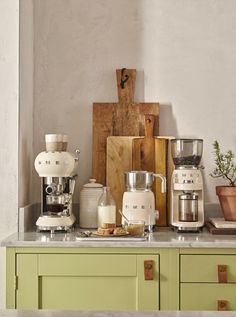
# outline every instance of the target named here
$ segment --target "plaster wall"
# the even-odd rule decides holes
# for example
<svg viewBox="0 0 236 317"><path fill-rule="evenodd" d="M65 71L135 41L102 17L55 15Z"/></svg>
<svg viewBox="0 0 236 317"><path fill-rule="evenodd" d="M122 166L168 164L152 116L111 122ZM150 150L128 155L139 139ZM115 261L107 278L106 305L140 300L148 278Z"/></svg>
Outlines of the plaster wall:
<svg viewBox="0 0 236 317"><path fill-rule="evenodd" d="M33 98L34 88L34 80L33 76L34 72L33 35L34 37L33 12L33 0L24 0L19 2L20 10L20 25L19 23L20 31L19 56L19 65L20 69L19 76L19 90L20 88L19 105L20 110L19 113L19 188L19 207L25 206L31 203L30 197L32 188L33 158L33 106L34 102Z"/></svg>
<svg viewBox="0 0 236 317"><path fill-rule="evenodd" d="M236 135L234 129L236 114L235 106L236 88L236 2L232 0L128 0L50 0L46 1L34 0L34 69L34 136L33 145L34 156L44 148L44 134L51 132L67 133L69 137L69 149L74 150L77 146L81 151L80 168L75 198L78 202L81 186L91 177L92 139L92 103L102 101L117 101L115 78L115 68L137 68L136 101L159 101L161 105L160 129L161 135L173 135L179 137L196 137L204 139L204 151L202 163L205 167L204 173L206 202L217 202L214 189L217 182L208 176L213 167L212 143L216 139L223 144L223 148L236 150ZM33 200L39 200L39 185L34 187ZM34 184L38 183L38 177L34 173Z"/></svg>
<svg viewBox="0 0 236 317"><path fill-rule="evenodd" d="M4 238L12 233L17 231L18 209L18 104L19 90L18 86L19 82L18 78L19 72L18 51L19 53L19 5L18 0L1 0L0 3L0 109L1 113L0 120L0 173L1 177L0 198L1 203L0 216L0 240ZM0 308L5 308L5 249L0 247Z"/></svg>

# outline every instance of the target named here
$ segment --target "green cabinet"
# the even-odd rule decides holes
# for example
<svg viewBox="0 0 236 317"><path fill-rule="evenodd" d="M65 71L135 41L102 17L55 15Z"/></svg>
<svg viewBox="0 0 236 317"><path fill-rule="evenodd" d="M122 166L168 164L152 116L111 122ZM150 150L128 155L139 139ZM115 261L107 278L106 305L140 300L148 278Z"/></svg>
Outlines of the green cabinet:
<svg viewBox="0 0 236 317"><path fill-rule="evenodd" d="M199 248L149 248L121 247L63 248L59 247L51 248L42 247L32 248L28 247L14 248L8 247L6 251L7 257L7 308L28 309L71 309L94 310L128 310L132 311L165 310L217 310L223 303L228 310L236 310L236 249ZM146 263L152 264L152 279L145 279ZM226 281L219 281L219 266L226 268Z"/></svg>
<svg viewBox="0 0 236 317"><path fill-rule="evenodd" d="M222 250L216 249L203 249L201 250L182 250L180 253L180 310L208 310L212 311L220 309L225 310L236 310L236 302L235 298L236 290L236 257L235 250L226 249Z"/></svg>
<svg viewBox="0 0 236 317"><path fill-rule="evenodd" d="M28 309L70 309L93 310L159 310L161 305L161 291L165 296L169 294L169 299L163 298L162 303L163 309L168 308L176 309L177 303L176 299L177 283L174 290L173 281L169 280L166 274L172 258L171 254L167 251L163 256L156 250L124 248L120 249L100 248L85 249L81 248L33 248L7 248L7 260L12 269L7 272L7 308ZM163 274L159 273L163 266ZM145 277L146 270L149 275ZM14 267L11 266L14 261Z"/></svg>

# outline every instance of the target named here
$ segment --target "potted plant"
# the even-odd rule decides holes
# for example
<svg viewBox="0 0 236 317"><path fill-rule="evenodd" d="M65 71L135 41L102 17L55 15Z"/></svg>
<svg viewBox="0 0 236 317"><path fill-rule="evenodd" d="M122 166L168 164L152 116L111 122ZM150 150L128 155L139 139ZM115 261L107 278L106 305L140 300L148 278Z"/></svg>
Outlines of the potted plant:
<svg viewBox="0 0 236 317"><path fill-rule="evenodd" d="M216 193L218 196L221 207L225 220L230 221L236 221L236 165L234 162L234 157L235 157L234 153L230 150L224 153L223 153L221 149L218 141L214 141L213 146L214 150L215 162L215 168L210 175L214 178L222 178L227 181L228 185L222 186L216 186Z"/></svg>

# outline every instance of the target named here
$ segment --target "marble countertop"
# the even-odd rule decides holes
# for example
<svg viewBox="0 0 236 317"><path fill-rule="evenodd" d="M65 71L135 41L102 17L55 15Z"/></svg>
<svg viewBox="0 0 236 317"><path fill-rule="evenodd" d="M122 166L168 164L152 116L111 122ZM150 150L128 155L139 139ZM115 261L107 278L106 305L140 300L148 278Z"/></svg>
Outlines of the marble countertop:
<svg viewBox="0 0 236 317"><path fill-rule="evenodd" d="M156 232L147 235L147 241L135 241L127 239L120 241L119 239L112 241L107 241L102 238L99 241L79 240L78 237L79 230L69 233L40 233L36 232L14 233L2 241L1 242L1 246L8 247L81 247L79 248L88 247L116 247L134 247L141 248L139 247L152 248L206 248L236 248L236 235L214 235L210 233L205 229L199 233L179 233L175 232L169 228L158 228Z"/></svg>
<svg viewBox="0 0 236 317"><path fill-rule="evenodd" d="M106 311L108 312L102 311L86 311L52 310L0 310L0 317L49 317L105 317L159 317L217 317L236 316L236 312L228 312L230 311L220 312L213 311L205 312L186 312L188 311L182 312L178 311L166 312L157 311L149 312L116 312Z"/></svg>

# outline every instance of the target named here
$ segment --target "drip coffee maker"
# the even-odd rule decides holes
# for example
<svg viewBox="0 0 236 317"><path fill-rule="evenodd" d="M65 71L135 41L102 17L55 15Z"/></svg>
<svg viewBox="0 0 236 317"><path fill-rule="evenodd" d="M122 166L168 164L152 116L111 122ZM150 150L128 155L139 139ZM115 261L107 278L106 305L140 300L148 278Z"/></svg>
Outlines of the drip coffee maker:
<svg viewBox="0 0 236 317"><path fill-rule="evenodd" d="M75 221L75 217L72 211L72 198L74 191L75 183L75 179L77 175L78 163L78 155L80 151L76 150L76 155L66 152L66 143L63 144L56 139L47 143L48 135L46 135L46 151L39 153L35 160L35 168L38 174L41 178L41 213L36 223L37 229L40 231L50 231L52 232L60 230L69 230L73 225Z"/></svg>
<svg viewBox="0 0 236 317"><path fill-rule="evenodd" d="M171 142L171 153L175 168L172 175L171 186L171 225L179 231L183 231L198 232L204 224L204 204L203 181L202 174L199 165L201 160L203 147L203 139L173 139Z"/></svg>
<svg viewBox="0 0 236 317"><path fill-rule="evenodd" d="M125 173L125 180L126 190L123 195L123 200L122 207L123 215L130 221L137 220L141 220L145 222L145 227L151 232L156 221L157 215L157 211L155 211L155 199L154 194L151 189L155 177L160 177L162 181L162 192L166 192L166 178L162 175L151 172L143 171L131 171ZM126 222L124 218L121 219L123 224Z"/></svg>

